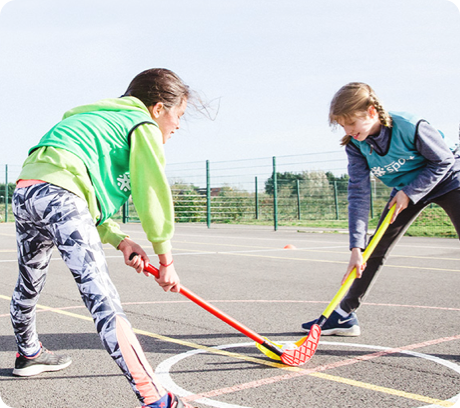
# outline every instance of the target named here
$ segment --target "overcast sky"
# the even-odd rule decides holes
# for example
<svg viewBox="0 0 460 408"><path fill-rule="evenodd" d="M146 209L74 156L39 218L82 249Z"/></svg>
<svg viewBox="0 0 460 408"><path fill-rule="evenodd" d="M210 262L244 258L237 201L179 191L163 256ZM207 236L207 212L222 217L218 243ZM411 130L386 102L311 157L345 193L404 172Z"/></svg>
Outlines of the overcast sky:
<svg viewBox="0 0 460 408"><path fill-rule="evenodd" d="M5 3L0 12L0 127L1 137L0 164L21 165L26 156L28 149L72 107L105 98L121 96L134 75L147 68L164 67L171 69L208 101L220 101L219 110L215 121L189 114L180 131L166 145L167 162L174 163L207 160L216 161L336 151L342 132L329 129L327 117L330 99L341 86L351 81L365 81L374 88L388 110L416 112L447 133L457 135L460 118L460 12L454 3L447 0L237 0L227 1L205 0L81 0L74 2L59 0L13 0Z"/></svg>

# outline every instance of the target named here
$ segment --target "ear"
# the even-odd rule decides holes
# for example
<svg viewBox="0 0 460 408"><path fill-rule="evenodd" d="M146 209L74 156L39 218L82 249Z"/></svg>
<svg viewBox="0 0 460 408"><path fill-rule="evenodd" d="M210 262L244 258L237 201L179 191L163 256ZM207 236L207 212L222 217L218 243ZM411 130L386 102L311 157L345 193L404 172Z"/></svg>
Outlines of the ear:
<svg viewBox="0 0 460 408"><path fill-rule="evenodd" d="M368 109L368 116L372 118L375 118L373 117L378 116L378 113L375 107L376 106L371 105Z"/></svg>
<svg viewBox="0 0 460 408"><path fill-rule="evenodd" d="M161 102L157 102L156 104L148 107L148 109L153 119L157 118L159 117L161 112L164 108L164 104Z"/></svg>

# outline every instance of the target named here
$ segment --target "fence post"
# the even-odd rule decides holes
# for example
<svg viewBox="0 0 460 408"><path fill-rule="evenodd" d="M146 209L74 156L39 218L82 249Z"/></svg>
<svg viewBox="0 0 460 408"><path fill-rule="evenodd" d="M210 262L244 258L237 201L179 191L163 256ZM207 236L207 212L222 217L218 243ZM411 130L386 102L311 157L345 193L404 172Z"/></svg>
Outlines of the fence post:
<svg viewBox="0 0 460 408"><path fill-rule="evenodd" d="M210 228L211 224L211 197L210 176L210 167L209 160L206 160L206 198L207 218L206 216L207 222L207 227Z"/></svg>
<svg viewBox="0 0 460 408"><path fill-rule="evenodd" d="M336 220L339 220L339 210L338 195L337 186L337 182L338 181L334 180L334 196L336 211Z"/></svg>
<svg viewBox="0 0 460 408"><path fill-rule="evenodd" d="M5 168L5 223L8 222L8 203L9 199L8 194L8 166L6 163Z"/></svg>
<svg viewBox="0 0 460 408"><path fill-rule="evenodd" d="M259 177L255 176L255 217L257 221L259 218L259 212L258 195L258 178Z"/></svg>
<svg viewBox="0 0 460 408"><path fill-rule="evenodd" d="M125 202L122 207L122 223L125 224L127 223L127 212L128 202Z"/></svg>
<svg viewBox="0 0 460 408"><path fill-rule="evenodd" d="M277 195L277 183L276 162L276 158L277 157L273 156L273 200L274 220L274 230L277 231L278 227L278 214Z"/></svg>
<svg viewBox="0 0 460 408"><path fill-rule="evenodd" d="M297 178L296 182L297 198L298 216L298 220L301 220L301 210L300 193L300 182Z"/></svg>
<svg viewBox="0 0 460 408"><path fill-rule="evenodd" d="M374 217L374 207L373 202L374 204L373 193L373 187L372 185L373 181L374 181L374 187L375 185L375 180L371 180L370 197L370 203L371 219L375 218Z"/></svg>

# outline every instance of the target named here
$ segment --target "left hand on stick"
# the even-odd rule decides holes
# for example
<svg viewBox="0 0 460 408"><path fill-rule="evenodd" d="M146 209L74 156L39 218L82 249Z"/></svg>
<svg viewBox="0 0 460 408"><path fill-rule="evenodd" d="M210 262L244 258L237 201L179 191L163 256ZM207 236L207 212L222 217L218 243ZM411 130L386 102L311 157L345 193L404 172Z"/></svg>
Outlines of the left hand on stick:
<svg viewBox="0 0 460 408"><path fill-rule="evenodd" d="M118 249L123 253L125 264L133 268L139 273L144 272L144 263L151 263L147 255L140 245L131 240L131 239L127 237L119 244ZM131 261L129 258L133 252L137 254ZM146 272L143 273L147 276L150 275Z"/></svg>

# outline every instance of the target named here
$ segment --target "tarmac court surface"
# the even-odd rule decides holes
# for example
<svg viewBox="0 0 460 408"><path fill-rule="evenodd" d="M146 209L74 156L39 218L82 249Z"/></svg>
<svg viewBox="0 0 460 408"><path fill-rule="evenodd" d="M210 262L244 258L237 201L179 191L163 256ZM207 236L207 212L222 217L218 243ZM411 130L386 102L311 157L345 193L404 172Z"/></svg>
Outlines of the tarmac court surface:
<svg viewBox="0 0 460 408"><path fill-rule="evenodd" d="M303 367L288 367L268 358L257 350L253 341L179 294L163 292L153 279L138 274L124 264L121 253L109 246L104 246L112 279L120 294L125 311L153 368L164 386L196 407L239 408L293 407L308 408L401 408L460 407L460 246L458 240L404 237L395 248L363 304L357 312L362 331L359 337L322 336L317 352ZM319 317L338 289L349 259L348 234L316 233L289 227L274 232L272 227L215 225L208 229L205 225L178 224L173 242L174 261L183 285L248 327L275 342L296 341L305 335L300 330L301 323ZM49 350L72 355L73 363L64 370L28 378L16 378L11 373L15 358L16 346L9 318L9 302L17 277L16 247L14 224L0 224L0 396L4 405L13 408L134 408L140 406L126 380L102 346L90 316L82 302L73 278L56 251L53 256L45 288L37 305L37 326L41 341ZM145 247L153 262L156 258L139 224L127 224L122 227L132 238ZM283 249L290 244L297 249Z"/></svg>

